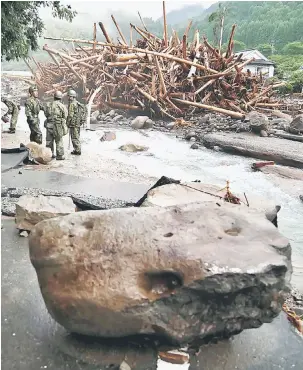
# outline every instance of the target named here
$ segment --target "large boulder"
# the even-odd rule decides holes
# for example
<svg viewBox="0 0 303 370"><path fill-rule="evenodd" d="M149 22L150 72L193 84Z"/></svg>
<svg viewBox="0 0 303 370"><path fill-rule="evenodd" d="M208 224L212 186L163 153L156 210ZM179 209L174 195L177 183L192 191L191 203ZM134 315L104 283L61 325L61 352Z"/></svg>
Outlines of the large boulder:
<svg viewBox="0 0 303 370"><path fill-rule="evenodd" d="M262 132L260 131L267 131L268 129L268 122L269 124L268 118L265 114L254 111L250 111L247 116L249 119L250 127L253 132L259 134Z"/></svg>
<svg viewBox="0 0 303 370"><path fill-rule="evenodd" d="M40 145L34 142L31 142L26 145L26 149L27 147L29 151L29 159L34 161L40 164L48 164L52 159L52 154L51 149L46 147L42 145Z"/></svg>
<svg viewBox="0 0 303 370"><path fill-rule="evenodd" d="M106 131L105 133L104 131L104 135L100 138L100 141L112 141L116 139L116 134L114 132Z"/></svg>
<svg viewBox="0 0 303 370"><path fill-rule="evenodd" d="M290 246L288 240L279 234L278 230L257 211L231 204L218 205L212 201L165 208L158 207L128 208L103 211L88 211L40 222L32 231L29 241L31 261L36 270L42 294L49 312L54 319L71 332L106 337L119 337L137 334L154 334L170 338L173 343L190 343L197 339L207 340L213 337L228 337L245 329L259 327L262 323L271 321L279 314L289 288L290 274Z"/></svg>
<svg viewBox="0 0 303 370"><path fill-rule="evenodd" d="M131 123L131 127L135 129L145 129L152 128L154 122L147 116L137 116Z"/></svg>
<svg viewBox="0 0 303 370"><path fill-rule="evenodd" d="M222 187L210 184L206 184L197 182L188 182L190 183L178 184L168 184L149 190L146 198L142 205L146 207L155 206L165 207L169 206L193 203L204 201L210 201L221 205L226 203L223 199L226 193L226 190L222 190ZM269 221L276 223L277 215L281 208L281 206L272 201L257 196L253 194L246 194L249 203L249 207L257 210L263 213ZM243 194L232 193L243 201L239 207L243 207L247 208L246 201Z"/></svg>
<svg viewBox="0 0 303 370"><path fill-rule="evenodd" d="M149 148L145 146L135 145L137 144L133 144L129 143L131 144L126 144L119 147L120 150L128 152L138 152L147 151L148 149Z"/></svg>
<svg viewBox="0 0 303 370"><path fill-rule="evenodd" d="M289 126L289 132L292 134L303 134L303 114L299 114L301 115L297 115L292 121Z"/></svg>
<svg viewBox="0 0 303 370"><path fill-rule="evenodd" d="M28 195L23 195L16 204L16 216L15 214L16 227L21 230L26 230L30 231L35 225L41 221L55 217L68 215L69 214L75 212L76 208L71 198L67 197L45 196L41 195L37 197L32 196Z"/></svg>

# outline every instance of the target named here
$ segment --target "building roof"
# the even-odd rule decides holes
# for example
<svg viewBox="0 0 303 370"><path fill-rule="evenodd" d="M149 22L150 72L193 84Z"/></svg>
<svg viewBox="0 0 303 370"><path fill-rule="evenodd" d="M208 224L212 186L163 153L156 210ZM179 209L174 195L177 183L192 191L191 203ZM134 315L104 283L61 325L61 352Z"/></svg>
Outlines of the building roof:
<svg viewBox="0 0 303 370"><path fill-rule="evenodd" d="M257 59L249 63L249 65L273 65L275 64L271 61L267 60L267 61L261 59Z"/></svg>
<svg viewBox="0 0 303 370"><path fill-rule="evenodd" d="M236 55L243 54L242 57L243 60L247 60L253 58L255 58L256 59L248 64L257 65L273 65L275 64L266 57L259 51L255 49L249 49L247 50L243 50L236 53Z"/></svg>

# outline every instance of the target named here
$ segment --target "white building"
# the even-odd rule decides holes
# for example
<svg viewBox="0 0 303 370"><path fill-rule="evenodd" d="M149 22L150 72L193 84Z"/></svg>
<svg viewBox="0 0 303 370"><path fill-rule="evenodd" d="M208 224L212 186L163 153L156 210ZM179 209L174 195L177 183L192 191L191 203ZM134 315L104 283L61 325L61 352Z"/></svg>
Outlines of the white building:
<svg viewBox="0 0 303 370"><path fill-rule="evenodd" d="M257 50L242 50L244 51L240 51L235 55L243 54L242 57L243 60L247 60L252 58L256 59L245 66L245 69L250 71L253 74L258 74L261 72L266 77L273 77L274 73L274 63L267 58L260 52Z"/></svg>

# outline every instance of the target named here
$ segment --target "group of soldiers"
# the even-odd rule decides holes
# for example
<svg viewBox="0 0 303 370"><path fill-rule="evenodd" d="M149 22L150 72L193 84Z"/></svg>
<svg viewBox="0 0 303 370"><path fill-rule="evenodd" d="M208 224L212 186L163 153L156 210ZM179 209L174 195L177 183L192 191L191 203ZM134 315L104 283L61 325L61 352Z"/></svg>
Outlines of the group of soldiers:
<svg viewBox="0 0 303 370"><path fill-rule="evenodd" d="M68 109L62 102L63 94L59 91L55 92L53 101L43 105L38 98L38 90L34 87L29 87L29 96L25 104L25 113L30 130L30 141L42 144L42 133L40 127L39 112L43 111L46 118L44 125L46 129L46 147L50 148L52 152L52 157L58 160L65 160L64 153L63 137L69 133L73 148L72 155L81 155L80 128L86 121L87 113L86 107L76 100L77 95L74 90L69 90L67 94L69 100ZM7 121L7 114L11 114L9 133L15 133L20 107L12 101L4 97L0 100L7 105L8 109L6 116L2 117L3 121ZM56 154L53 147L56 146Z"/></svg>

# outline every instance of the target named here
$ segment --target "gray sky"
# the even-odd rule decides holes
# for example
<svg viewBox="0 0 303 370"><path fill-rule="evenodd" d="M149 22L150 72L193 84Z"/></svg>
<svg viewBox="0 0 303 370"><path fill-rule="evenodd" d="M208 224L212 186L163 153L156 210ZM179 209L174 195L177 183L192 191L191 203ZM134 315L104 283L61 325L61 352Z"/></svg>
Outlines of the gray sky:
<svg viewBox="0 0 303 370"><path fill-rule="evenodd" d="M89 13L100 14L100 17L104 12L111 11L124 10L128 13L135 13L140 12L142 17L151 17L156 19L162 16L162 1L157 0L155 1L87 1L76 1L74 0L70 1L64 0L63 3L71 5L73 9L77 10L78 12L85 13ZM192 1L166 1L166 12L177 9L180 9L187 5L196 4L201 4L201 7L207 8L217 1Z"/></svg>

